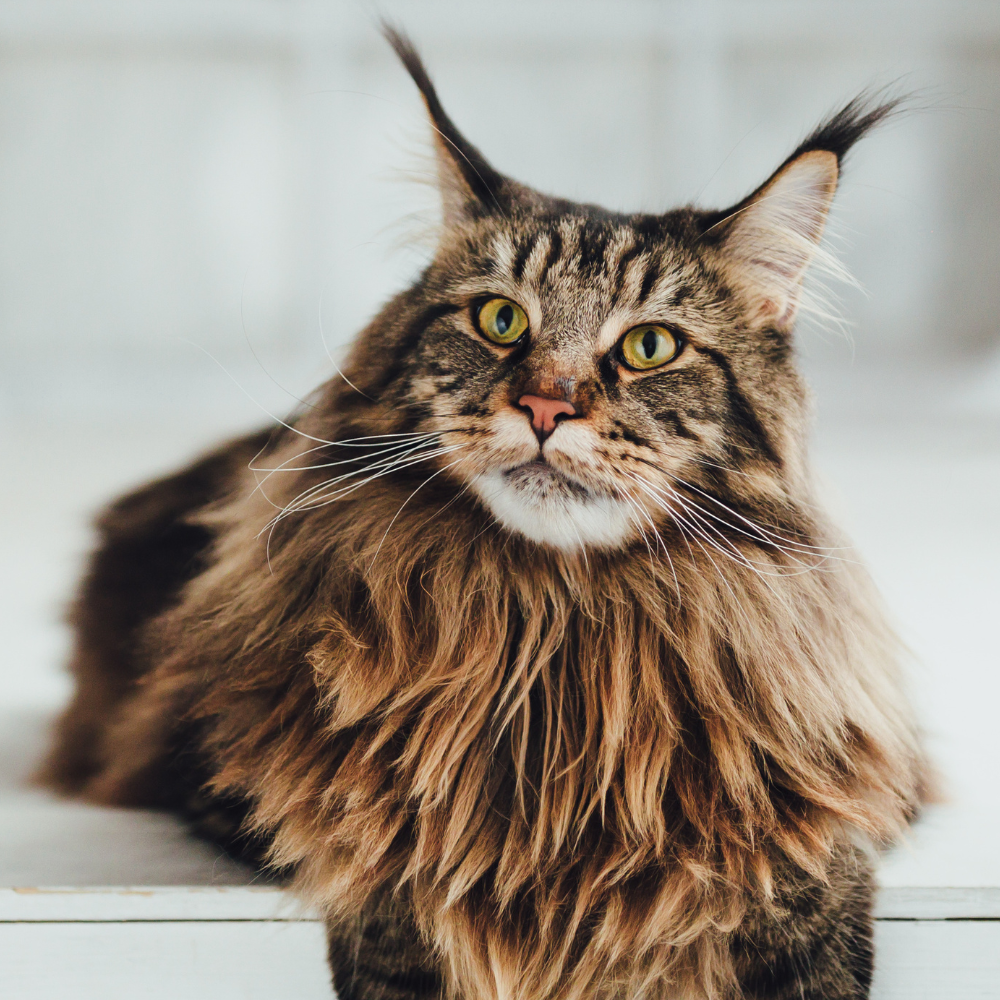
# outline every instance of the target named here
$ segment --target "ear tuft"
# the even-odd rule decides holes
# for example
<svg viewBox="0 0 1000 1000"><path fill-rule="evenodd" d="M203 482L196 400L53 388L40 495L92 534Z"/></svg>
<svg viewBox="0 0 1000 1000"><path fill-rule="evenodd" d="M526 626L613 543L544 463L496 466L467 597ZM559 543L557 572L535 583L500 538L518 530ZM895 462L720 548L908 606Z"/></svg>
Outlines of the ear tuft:
<svg viewBox="0 0 1000 1000"><path fill-rule="evenodd" d="M784 166L805 153L815 150L825 150L833 153L837 158L838 167L842 167L846 155L854 145L870 131L899 112L907 99L903 97L892 98L876 103L873 92L863 92L822 122L796 149L785 161Z"/></svg>
<svg viewBox="0 0 1000 1000"><path fill-rule="evenodd" d="M470 214L480 214L502 208L501 201L510 182L490 166L479 150L464 138L442 107L435 88L412 42L404 33L383 20L382 31L421 93L433 128L445 224L449 225Z"/></svg>
<svg viewBox="0 0 1000 1000"><path fill-rule="evenodd" d="M705 217L704 240L717 247L724 271L747 296L753 321L790 330L799 307L803 276L819 251L819 244L838 182L841 165L847 153L860 138L899 109L901 98L873 106L863 93L827 119L806 138L765 183L733 208Z"/></svg>

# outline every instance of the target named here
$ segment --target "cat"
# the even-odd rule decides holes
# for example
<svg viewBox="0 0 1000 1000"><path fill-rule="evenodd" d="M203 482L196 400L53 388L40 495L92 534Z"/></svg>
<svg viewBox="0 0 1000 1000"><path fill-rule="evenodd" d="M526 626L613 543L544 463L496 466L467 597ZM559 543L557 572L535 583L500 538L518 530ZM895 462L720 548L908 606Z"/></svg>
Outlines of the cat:
<svg viewBox="0 0 1000 1000"><path fill-rule="evenodd" d="M74 606L76 690L41 776L51 787L99 803L167 807L237 855L280 871L326 917L333 984L341 999L452 997L480 1000L670 997L842 1000L867 996L872 972L872 850L898 837L921 804L927 766L897 666L897 648L866 575L815 506L806 454L808 395L794 364L793 329L846 152L897 105L857 98L824 122L751 194L727 210L624 214L544 195L497 172L449 119L411 42L392 27L385 33L422 95L434 133L443 212L438 246L427 268L363 329L343 370L290 421L230 443L182 470L119 499L99 518L99 544Z"/></svg>

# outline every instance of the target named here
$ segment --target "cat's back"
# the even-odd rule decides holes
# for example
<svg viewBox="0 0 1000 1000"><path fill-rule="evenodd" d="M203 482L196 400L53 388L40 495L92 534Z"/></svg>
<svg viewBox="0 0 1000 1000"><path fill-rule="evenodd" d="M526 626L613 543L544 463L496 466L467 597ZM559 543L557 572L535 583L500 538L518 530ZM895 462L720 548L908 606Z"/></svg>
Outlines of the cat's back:
<svg viewBox="0 0 1000 1000"><path fill-rule="evenodd" d="M59 721L52 749L39 774L40 781L63 792L85 795L102 768L102 744L105 731L117 716L120 705L135 688L147 668L140 636L145 625L176 602L185 584L205 568L213 538L211 529L195 521L195 515L228 495L273 435L269 428L225 443L181 469L131 491L109 504L96 519L97 542L69 615L76 635L71 667L76 683L74 700Z"/></svg>

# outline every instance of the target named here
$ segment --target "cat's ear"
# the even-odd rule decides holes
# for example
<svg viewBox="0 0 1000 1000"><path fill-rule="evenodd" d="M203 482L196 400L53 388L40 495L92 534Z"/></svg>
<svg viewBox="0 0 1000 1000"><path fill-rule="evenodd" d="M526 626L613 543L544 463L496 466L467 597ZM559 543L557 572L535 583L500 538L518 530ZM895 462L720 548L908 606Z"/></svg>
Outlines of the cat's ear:
<svg viewBox="0 0 1000 1000"><path fill-rule="evenodd" d="M434 133L439 185L442 199L444 222L447 228L465 218L503 210L514 184L491 167L479 150L465 139L444 110L420 57L408 37L387 22L382 24L383 33L417 86L423 98Z"/></svg>
<svg viewBox="0 0 1000 1000"><path fill-rule="evenodd" d="M718 249L720 262L727 277L745 293L753 322L788 330L793 325L800 301L803 277L816 255L838 181L843 159L854 143L897 108L898 100L871 107L862 95L848 104L816 129L758 189L734 207L709 220L705 235Z"/></svg>

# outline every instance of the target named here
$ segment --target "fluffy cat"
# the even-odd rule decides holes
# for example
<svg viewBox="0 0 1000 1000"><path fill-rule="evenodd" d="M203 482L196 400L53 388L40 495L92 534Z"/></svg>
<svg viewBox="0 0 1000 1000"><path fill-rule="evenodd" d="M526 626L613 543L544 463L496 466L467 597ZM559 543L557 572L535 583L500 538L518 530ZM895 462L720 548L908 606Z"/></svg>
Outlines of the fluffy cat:
<svg viewBox="0 0 1000 1000"><path fill-rule="evenodd" d="M453 125L410 42L390 28L386 34L422 93L435 132L444 215L436 255L412 286L394 297L360 335L344 369L293 422L229 444L182 471L117 500L99 520L101 540L75 606L77 690L43 774L52 786L95 802L169 807L238 854L279 867L327 918L333 980L340 998L527 1000L660 997L840 1000L867 997L872 965L870 846L891 842L919 806L924 762L898 675L896 647L866 578L815 507L806 460L807 395L793 362L792 334L804 273L814 259L845 153L894 107L853 101L819 127L748 197L728 210L626 215L543 195L498 173Z"/></svg>

